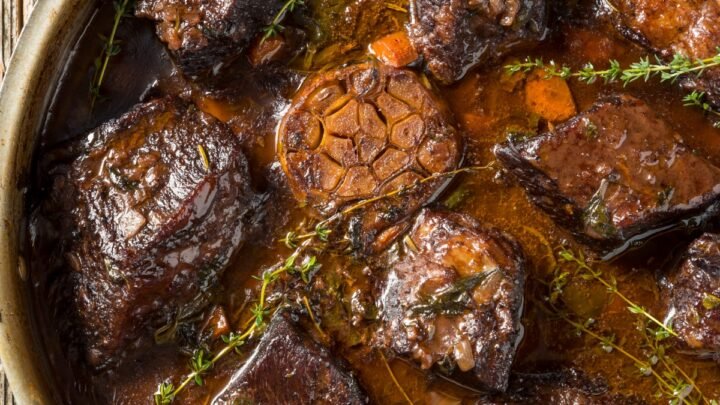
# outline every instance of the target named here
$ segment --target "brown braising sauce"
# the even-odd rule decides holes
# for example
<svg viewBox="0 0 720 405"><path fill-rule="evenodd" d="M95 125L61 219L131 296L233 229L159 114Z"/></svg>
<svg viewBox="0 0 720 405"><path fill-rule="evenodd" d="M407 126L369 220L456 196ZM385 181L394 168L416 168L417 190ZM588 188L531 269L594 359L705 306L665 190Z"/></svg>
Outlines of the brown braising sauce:
<svg viewBox="0 0 720 405"><path fill-rule="evenodd" d="M36 151L28 204L28 248L34 292L34 310L63 403L151 403L159 383L170 380L176 385L187 375L193 336L201 334L212 309L221 307L230 330L241 331L251 318L250 308L258 295L258 276L293 252L278 239L323 218L296 201L290 193L276 154L276 130L295 92L311 73L372 59L367 50L373 40L403 29L409 4L395 0L389 8L385 1L310 0L284 22L289 46L297 49L273 50L273 44L250 45L263 47L280 61L253 67L245 54L217 77L195 82L185 79L175 67L150 22L131 17L120 24L121 52L112 58L100 101L90 110L87 96L93 62L102 45L97 36L110 28L113 11L111 4L100 4L72 54L50 110ZM136 103L168 94L179 94L202 111L227 124L240 141L248 160L262 232L244 244L212 291L209 306L179 324L173 340L141 347L115 369L95 371L87 365L71 304L73 271L62 245L74 236L71 229L58 226L58 198L52 191L75 157L83 152L78 142L86 133L108 119L118 117ZM523 191L496 163L492 169L459 174L432 204L473 217L483 225L499 229L519 242L526 259L521 341L511 371L530 374L572 369L601 382L606 392L651 403L666 403L653 378L640 373L636 365L617 350L606 350L596 340L546 310L546 299L557 261L555 250L562 245L576 252L589 251L530 202ZM271 289L269 302L307 312L304 298L310 303L319 328L304 316L300 322L310 335L350 366L372 403L405 403L398 384L416 405L474 403L484 396L468 375L423 371L411 360L382 353L372 345L378 317L373 298L378 293L377 280L384 274L378 261L335 250L317 256L322 266L307 286L285 278ZM502 65L530 56L578 68L588 61L602 68L613 58L625 66L648 54L597 20L591 4L568 1L566 7L551 8L548 32L541 45L515 51L498 62L474 69L453 85L442 85L422 75L446 102L464 140L464 166L483 166L495 160L492 146L518 134L535 134L551 129L553 124L539 117L528 97L533 73L508 74ZM645 101L683 137L685 145L720 166L720 134L700 111L682 106L683 91L672 84L652 80L628 85L596 83L589 85L571 78L568 82L577 113L586 110L601 96L621 91ZM608 261L593 264L608 278L614 277L622 293L660 318L665 312L659 281L665 271L675 265L688 245L699 232L668 233ZM573 277L563 292L563 305L579 320L593 319L592 329L614 335L614 342L638 358L647 359L648 351L638 327L638 316L627 311L627 305L594 281ZM258 339L252 339L235 353L222 358L205 376L202 387L192 383L175 398L177 403L210 403L249 356ZM696 376L695 381L707 398L720 398L720 366L670 347L669 353L679 366ZM387 249L386 256L400 255L408 246L401 236ZM358 317L358 306L364 307L364 315ZM385 360L399 384L391 378Z"/></svg>

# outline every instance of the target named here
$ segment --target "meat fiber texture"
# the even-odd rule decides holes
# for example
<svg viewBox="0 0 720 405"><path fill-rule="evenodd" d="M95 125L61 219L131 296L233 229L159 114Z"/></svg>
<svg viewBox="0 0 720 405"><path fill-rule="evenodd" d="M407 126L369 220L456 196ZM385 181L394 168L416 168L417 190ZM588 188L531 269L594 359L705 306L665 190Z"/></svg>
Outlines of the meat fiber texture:
<svg viewBox="0 0 720 405"><path fill-rule="evenodd" d="M211 403L218 405L243 403L264 404L331 404L356 405L368 403L368 399L352 373L348 371L345 365L333 357L326 348L317 343L294 322L289 312L282 311L275 315L259 343L248 360L231 377L228 383Z"/></svg>
<svg viewBox="0 0 720 405"><path fill-rule="evenodd" d="M685 348L703 357L713 358L720 364L720 235L707 233L694 241L689 247L684 259L678 267L667 276L664 293L668 306L667 317L671 319L673 328L677 333Z"/></svg>
<svg viewBox="0 0 720 405"><path fill-rule="evenodd" d="M660 232L681 227L701 227L717 210L720 191L720 169L684 145L681 136L667 123L662 120L642 100L619 94L600 100L589 109L548 132L530 139L508 142L496 146L494 151L497 158L525 189L530 199L560 225L571 231L577 239L603 253L618 253Z"/></svg>
<svg viewBox="0 0 720 405"><path fill-rule="evenodd" d="M225 268L246 237L246 221L252 196L247 163L236 138L226 126L212 117L177 99L164 98L136 106L123 116L102 125L87 136L84 147L85 151L73 164L68 177L73 187L75 205L72 214L77 234L68 258L74 270L75 303L81 329L86 341L89 362L96 368L119 362L125 356L125 350L137 344L155 328L168 322L179 312L200 309Z"/></svg>
<svg viewBox="0 0 720 405"><path fill-rule="evenodd" d="M135 14L139 17L147 18L155 21L157 35L167 46L184 75L195 77L218 71L240 55L245 49L252 39L262 33L263 28L269 25L282 7L284 1L276 0L141 0L137 2Z"/></svg>
<svg viewBox="0 0 720 405"><path fill-rule="evenodd" d="M498 1L478 0L419 0L411 2L410 17L408 32L411 41L418 53L424 57L428 70L439 80L447 84L460 79L473 67L486 62L495 62L510 51L524 45L535 43L544 38L546 34L547 15L546 2L542 0L504 0Z"/></svg>
<svg viewBox="0 0 720 405"><path fill-rule="evenodd" d="M608 7L608 11L619 31L628 38L656 53L669 62L676 53L694 60L708 58L720 54L720 3L716 1L688 0L663 1L659 0L621 0L612 2L613 8ZM681 78L679 82L684 88L705 93L707 100L715 106L720 108L720 66L705 70L701 75L693 74Z"/></svg>
<svg viewBox="0 0 720 405"><path fill-rule="evenodd" d="M382 323L376 341L380 346L412 359L424 369L434 368L444 373L465 372L471 374L483 388L493 391L502 391L506 389L516 349L522 334L521 318L525 275L525 262L518 244L497 230L483 227L467 215L437 211L423 210L417 219L406 243L408 253L389 265L389 271L382 285L378 301Z"/></svg>

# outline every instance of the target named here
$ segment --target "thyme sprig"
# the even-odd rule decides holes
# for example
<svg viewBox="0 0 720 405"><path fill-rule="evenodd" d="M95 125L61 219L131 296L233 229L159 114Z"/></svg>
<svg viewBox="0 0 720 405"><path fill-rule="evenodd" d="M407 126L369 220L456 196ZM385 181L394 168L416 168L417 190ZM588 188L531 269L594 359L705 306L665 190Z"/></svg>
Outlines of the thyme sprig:
<svg viewBox="0 0 720 405"><path fill-rule="evenodd" d="M478 171L490 169L494 166L494 161L484 166L471 166L447 172L437 173L417 181L411 185L400 188L379 196L360 201L322 221L316 224L313 232L294 236L290 239L289 235L280 240L294 250L287 258L263 272L261 276L255 278L261 281L259 296L255 304L250 310L252 316L241 333L231 333L221 338L226 345L214 355L201 350L195 351L190 362L191 371L176 388L172 382L166 381L162 382L154 394L155 405L169 405L184 388L194 381L197 385L203 385L203 376L221 359L231 352L236 351L250 338L263 327L271 310L267 302L267 296L270 286L285 273L298 276L306 283L310 283L312 276L321 268L316 255L305 254L312 248L317 255L322 253L331 233L329 226L343 218L347 215L377 201L399 195L428 182L441 178L449 178L461 173ZM316 246L316 240L324 243L320 247Z"/></svg>
<svg viewBox="0 0 720 405"><path fill-rule="evenodd" d="M271 23L263 29L264 33L262 38L261 43L283 31L285 28L281 23L285 18L287 14L293 12L297 6L301 6L305 4L303 0L286 0L283 6L278 12L275 16Z"/></svg>
<svg viewBox="0 0 720 405"><path fill-rule="evenodd" d="M331 225L338 222L352 213L375 202L404 194L421 185L429 182L443 178L451 178L459 174L464 173L481 171L490 169L494 167L495 161L483 166L469 166L446 172L435 173L431 175L418 180L412 184L404 186L381 195L360 201L348 207L317 223L313 228L314 230L306 233L288 232L284 238L278 240L291 248L295 247L301 241L316 238L323 242L327 242L328 238L332 231Z"/></svg>
<svg viewBox="0 0 720 405"><path fill-rule="evenodd" d="M100 55L94 60L94 72L90 87L90 106L92 110L100 96L100 89L106 76L107 69L111 58L120 53L121 49L120 45L121 41L116 39L116 35L122 18L130 16L129 10L131 6L131 0L124 0L120 1L114 1L113 6L115 12L111 31L108 36L100 35L104 43Z"/></svg>
<svg viewBox="0 0 720 405"><path fill-rule="evenodd" d="M720 46L716 55L702 59L693 59L681 54L675 54L668 63L656 56L653 63L649 57L642 57L639 61L631 63L628 68L623 68L617 60L610 60L608 69L596 69L592 63L587 63L580 69L576 71L565 65L559 65L552 61L546 63L540 58L532 58L528 57L522 61L514 62L505 66L506 70L511 74L519 72L528 72L534 69L542 69L545 73L546 78L557 77L567 79L574 77L586 83L591 84L602 78L606 84L619 81L626 85L639 79L647 81L651 78L659 76L660 80L674 82L680 77L693 74L699 76L703 74L707 69L720 66Z"/></svg>
<svg viewBox="0 0 720 405"><path fill-rule="evenodd" d="M221 359L231 352L236 351L264 325L271 309L267 303L267 295L269 287L284 273L299 274L304 281L309 282L309 275L319 268L316 257L312 256L305 259L300 265L296 264L310 244L309 240L300 246L281 263L265 271L258 279L262 281L258 300L251 309L252 317L242 333L231 333L222 337L225 346L211 357L202 350L195 351L190 363L191 371L176 388L171 382L166 381L160 384L154 395L155 405L166 405L171 403L181 391L194 381L198 386L203 384L203 375L212 368Z"/></svg>
<svg viewBox="0 0 720 405"><path fill-rule="evenodd" d="M414 405L414 402L410 398L397 379L393 371L383 353L379 350L379 355L391 379L406 402L411 405Z"/></svg>
<svg viewBox="0 0 720 405"><path fill-rule="evenodd" d="M693 91L684 97L683 100L684 105L690 107L696 107L701 109L707 114L714 116L717 120L713 123L713 127L720 128L720 111L714 110L710 104L705 101L705 94L702 92Z"/></svg>
<svg viewBox="0 0 720 405"><path fill-rule="evenodd" d="M557 254L560 262L575 264L577 274L582 278L586 280L594 280L600 282L612 294L619 298L627 304L628 311L634 314L640 315L656 325L665 333L671 336L678 337L677 333L673 330L671 325L662 322L652 315L642 306L633 302L618 289L617 282L614 276L610 275L608 279L604 278L601 270L592 268L581 251L577 253L565 247L560 247ZM561 273L553 282L558 289L551 293L556 295L561 291L567 281L567 273Z"/></svg>
<svg viewBox="0 0 720 405"><path fill-rule="evenodd" d="M659 77L661 82L669 81L674 82L682 77L691 75L700 76L708 69L720 66L720 48L718 46L716 55L702 59L693 59L681 54L675 54L668 63L656 56L653 63L649 57L641 58L636 62L630 64L628 68L623 68L618 60L610 60L608 68L598 69L591 63L587 63L578 70L574 71L566 65L559 65L552 60L546 64L542 58L527 57L522 61L517 61L504 66L508 73L529 72L534 69L543 69L545 79L556 77L564 79L575 78L590 85L601 79L606 84L621 82L625 86L637 80L642 79L646 82L655 77ZM707 114L720 118L720 111L713 109L711 105L704 100L705 93L694 91L682 98L684 105L690 107L697 107L701 109ZM713 122L714 128L720 128L720 120Z"/></svg>
<svg viewBox="0 0 720 405"><path fill-rule="evenodd" d="M665 395L672 399L671 403L675 404L682 403L688 405L695 405L697 402L687 397L688 394L686 390L678 390L678 385L674 379L670 380L664 375L655 370L650 360L643 360L632 354L617 343L613 335L604 336L590 329L590 325L594 323L593 321L583 323L575 321L562 311L556 312L560 318L574 327L578 331L594 338L599 341L601 347L607 352L616 351L631 360L637 368L641 375L648 376L652 375L655 379Z"/></svg>
<svg viewBox="0 0 720 405"><path fill-rule="evenodd" d="M604 278L601 271L591 268L582 253L576 254L568 248L560 247L557 253L559 263L573 263L576 267L575 274L586 280L597 280L627 304L630 312L638 316L638 330L644 339L644 346L649 352L646 361L630 353L617 342L613 334L605 336L591 329L596 320L591 318L583 322L573 319L566 310L559 308L559 299L573 274L556 266L552 280L548 285L548 296L546 301L551 309L540 303L541 309L554 314L571 325L580 333L584 333L598 340L600 347L607 352L617 351L632 361L642 376L654 376L658 387L658 395L662 395L669 399L671 404L701 404L716 405L716 400L708 400L697 385L693 376L683 370L667 353L670 346L663 342L672 336L677 336L670 326L659 321L645 310L642 306L632 302L617 289L617 283L614 277L610 276L610 280Z"/></svg>
<svg viewBox="0 0 720 405"><path fill-rule="evenodd" d="M694 393L698 398L693 402L699 402L698 399L705 404L711 403L702 392L695 382L695 376L691 376L680 367L667 353L669 346L663 342L669 337L663 330L651 328L647 321L640 319L638 322L638 329L644 338L646 347L650 353L649 360L651 364L655 366L659 365L664 371L662 373L674 388L670 391L663 390L668 397L675 397L681 395L689 397Z"/></svg>

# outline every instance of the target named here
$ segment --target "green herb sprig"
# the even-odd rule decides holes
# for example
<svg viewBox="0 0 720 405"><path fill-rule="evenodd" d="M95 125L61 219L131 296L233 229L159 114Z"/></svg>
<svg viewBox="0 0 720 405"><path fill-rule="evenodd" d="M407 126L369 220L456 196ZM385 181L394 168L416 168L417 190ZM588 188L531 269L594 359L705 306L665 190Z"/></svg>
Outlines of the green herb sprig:
<svg viewBox="0 0 720 405"><path fill-rule="evenodd" d="M129 12L131 5L131 0L124 0L120 1L114 1L113 6L115 12L111 31L108 36L100 35L104 43L100 55L94 61L94 72L90 87L90 106L92 110L100 96L100 89L106 76L107 69L111 58L120 53L121 49L120 45L121 41L116 39L116 35L122 18L131 16Z"/></svg>
<svg viewBox="0 0 720 405"><path fill-rule="evenodd" d="M286 259L265 271L260 277L256 277L261 283L258 300L251 309L252 316L242 333L231 333L221 338L226 345L214 355L201 350L195 351L190 363L191 371L176 388L172 382L166 381L162 382L154 394L155 405L169 405L184 388L194 381L197 385L203 385L203 375L213 368L216 363L230 352L237 351L250 338L263 327L271 310L267 302L267 294L270 286L284 274L296 275L306 283L310 283L312 276L321 268L316 255L305 254L311 249L317 254L321 254L329 240L330 232L330 225L341 220L349 214L375 202L405 193L412 189L428 182L442 178L449 178L463 172L473 172L490 169L494 166L494 162L484 166L473 166L442 173L437 173L417 181L411 185L400 188L379 196L362 200L324 220L319 222L313 227L314 231L290 237L290 234L281 240L289 247L295 250Z"/></svg>
<svg viewBox="0 0 720 405"><path fill-rule="evenodd" d="M682 369L667 353L670 346L663 342L669 337L663 330L657 329L653 329L646 320L639 319L637 328L643 337L645 342L645 346L649 351L649 361L651 365L658 366L664 370L662 374L674 388L670 391L664 390L666 396L671 397L676 397L682 395L687 396L694 392L701 399L704 404L709 404L711 403L705 396L695 382L696 371L692 377Z"/></svg>
<svg viewBox="0 0 720 405"><path fill-rule="evenodd" d="M504 66L508 73L529 72L534 69L543 69L545 79L556 77L564 79L575 78L590 85L601 79L606 84L620 82L625 86L640 79L647 82L652 78L659 77L661 82L676 82L680 77L692 75L700 76L708 69L720 66L720 47L718 47L716 55L702 59L693 59L681 54L675 54L668 63L656 56L653 63L649 57L641 58L636 62L630 64L628 68L623 68L617 60L610 60L608 68L604 69L598 69L591 63L586 63L581 69L574 71L566 65L559 65L552 61L546 63L540 58L526 58L522 61L514 62ZM720 111L714 110L710 104L704 101L705 93L694 91L683 98L684 105L690 107L697 107L701 109L707 114L720 118ZM712 124L716 128L720 128L720 119Z"/></svg>
<svg viewBox="0 0 720 405"><path fill-rule="evenodd" d="M656 323L636 309L642 306L633 303L628 307L633 314L639 315L638 322L638 328L645 341L645 346L649 353L648 358L644 360L625 349L616 339L614 334L604 335L592 330L595 320L591 318L581 322L574 319L566 310L559 307L559 297L562 293L569 280L570 272L562 271L559 266L555 271L554 278L549 284L549 293L546 301L550 308L539 302L541 309L558 317L574 327L579 334L585 334L597 340L602 350L608 353L616 351L632 361L641 375L654 377L658 387L658 395L664 396L669 399L671 404L685 404L692 405L702 403L710 405L715 405L714 400L708 400L701 391L695 382L695 376L691 376L682 369L667 353L668 346L663 342L671 336L666 326L654 327ZM580 262L585 268L580 276L585 279L596 279L600 274L586 266L584 260L564 252L570 252L563 247L558 255L560 262L566 261Z"/></svg>
<svg viewBox="0 0 720 405"><path fill-rule="evenodd" d="M657 56L652 63L649 57L645 57L636 62L630 64L628 68L623 68L617 60L610 60L608 69L596 69L592 63L587 63L580 69L576 71L565 65L559 65L552 61L546 63L540 58L527 58L523 60L506 65L505 69L512 74L519 72L529 72L534 69L543 69L546 78L557 77L567 79L574 77L590 85L600 79L607 83L621 82L626 85L639 79L647 81L651 78L659 76L660 80L674 82L680 77L693 74L698 76L703 74L707 69L720 66L720 48L717 48L717 54L711 57L702 59L692 59L681 54L675 54L670 62L665 62Z"/></svg>
<svg viewBox="0 0 720 405"><path fill-rule="evenodd" d="M658 327L665 333L671 336L678 337L677 333L673 330L671 325L662 322L652 315L642 306L633 302L618 289L617 282L614 276L610 275L608 279L604 278L602 271L591 267L581 251L576 254L574 251L565 247L560 247L557 254L558 260L562 263L569 263L575 265L575 271L582 279L589 280L594 280L606 287L607 291L619 298L627 304L628 311L634 314L640 315L647 319ZM567 284L566 274L565 278L560 280ZM562 291L563 284L560 289Z"/></svg>
<svg viewBox="0 0 720 405"><path fill-rule="evenodd" d="M163 405L170 404L179 393L193 381L198 385L203 385L203 375L208 371L221 359L231 352L236 351L256 332L265 324L266 317L270 312L270 308L266 303L268 288L284 273L299 273L303 279L309 281L306 275L320 267L315 256L308 257L301 266L297 266L296 262L310 244L308 240L300 246L281 264L266 270L258 279L262 281L259 297L256 303L251 309L252 316L244 331L238 334L232 333L222 336L225 346L212 357L202 350L195 351L190 363L191 371L176 388L171 382L166 381L160 384L154 396L156 405Z"/></svg>
<svg viewBox="0 0 720 405"><path fill-rule="evenodd" d="M362 208L375 202L404 194L426 183L443 178L451 178L459 174L464 173L481 171L490 169L494 167L495 161L483 166L470 166L446 172L436 173L421 179L410 185L399 188L382 195L363 200L347 208L336 213L330 217L317 223L313 228L314 230L306 233L288 232L285 237L279 240L291 249L301 241L316 238L323 242L327 242L328 238L332 231L331 225L338 222L350 214Z"/></svg>
<svg viewBox="0 0 720 405"><path fill-rule="evenodd" d="M720 111L714 110L710 104L705 101L705 94L701 92L694 91L684 97L683 100L684 105L690 107L696 107L701 109L707 114L714 116L717 120L713 123L713 127L720 128Z"/></svg>
<svg viewBox="0 0 720 405"><path fill-rule="evenodd" d="M457 315L461 314L467 309L471 299L470 292L498 271L498 269L492 269L469 276L460 279L447 288L444 289L429 297L424 297L420 303L411 307L409 311L415 315L434 315L438 314L451 315Z"/></svg>
<svg viewBox="0 0 720 405"><path fill-rule="evenodd" d="M694 398L688 398L688 393L683 387L688 383L682 382L678 383L676 379L669 379L666 373L658 373L650 360L643 360L632 354L616 342L613 335L604 336L590 329L590 327L594 322L591 320L582 323L572 319L566 314L554 308L559 317L574 327L579 333L583 333L597 340L603 350L607 352L616 351L632 361L637 368L639 373L644 376L653 376L658 384L662 393L671 399L671 403L676 404L682 403L688 405L694 405L698 403ZM705 403L710 403L706 399Z"/></svg>
<svg viewBox="0 0 720 405"><path fill-rule="evenodd" d="M262 38L261 43L283 31L285 28L281 23L285 18L287 14L293 12L297 6L301 6L305 4L303 0L286 0L283 6L278 12L275 16L271 23L263 29L264 33Z"/></svg>

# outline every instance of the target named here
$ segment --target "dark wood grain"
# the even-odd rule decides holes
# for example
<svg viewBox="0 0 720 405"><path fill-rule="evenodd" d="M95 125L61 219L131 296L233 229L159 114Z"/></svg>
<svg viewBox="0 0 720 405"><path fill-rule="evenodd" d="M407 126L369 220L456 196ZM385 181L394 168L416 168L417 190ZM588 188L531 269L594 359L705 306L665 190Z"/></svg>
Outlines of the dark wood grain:
<svg viewBox="0 0 720 405"><path fill-rule="evenodd" d="M0 9L0 20L1 24L0 37L0 77L3 77L20 34L23 26L27 21L33 6L37 0L2 0L2 6Z"/></svg>
<svg viewBox="0 0 720 405"><path fill-rule="evenodd" d="M4 77L5 72L23 27L27 21L34 4L38 0L2 0L2 7L0 7L0 78ZM10 386L1 365L0 366L0 405L15 405Z"/></svg>

